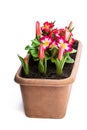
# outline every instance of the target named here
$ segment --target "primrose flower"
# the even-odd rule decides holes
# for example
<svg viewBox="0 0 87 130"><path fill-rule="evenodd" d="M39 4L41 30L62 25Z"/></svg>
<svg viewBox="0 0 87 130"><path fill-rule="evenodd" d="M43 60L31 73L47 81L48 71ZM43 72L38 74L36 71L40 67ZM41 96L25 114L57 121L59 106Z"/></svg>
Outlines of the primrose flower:
<svg viewBox="0 0 87 130"><path fill-rule="evenodd" d="M44 44L40 44L38 51L38 55L39 59L44 59L45 57L45 51L43 45Z"/></svg>
<svg viewBox="0 0 87 130"><path fill-rule="evenodd" d="M57 43L54 39L54 41L50 43L49 48L55 47L59 47L57 45Z"/></svg>
<svg viewBox="0 0 87 130"><path fill-rule="evenodd" d="M56 29L53 29L50 33L50 37L51 35L52 39L56 39L57 41L57 38L61 37L60 36L58 32L58 31L57 27Z"/></svg>
<svg viewBox="0 0 87 130"><path fill-rule="evenodd" d="M43 43L43 46L45 50L48 48L49 48L49 46L52 42L52 38L49 36L42 36L44 37L40 38L40 42Z"/></svg>
<svg viewBox="0 0 87 130"><path fill-rule="evenodd" d="M47 33L51 31L50 30L54 27L54 23L50 22L52 23L46 22L45 22L41 28L42 31Z"/></svg>
<svg viewBox="0 0 87 130"><path fill-rule="evenodd" d="M64 48L64 52L67 51L68 52L72 51L72 47L71 44L70 44L67 42L62 38L60 38L59 41L58 46L59 48L62 47Z"/></svg>

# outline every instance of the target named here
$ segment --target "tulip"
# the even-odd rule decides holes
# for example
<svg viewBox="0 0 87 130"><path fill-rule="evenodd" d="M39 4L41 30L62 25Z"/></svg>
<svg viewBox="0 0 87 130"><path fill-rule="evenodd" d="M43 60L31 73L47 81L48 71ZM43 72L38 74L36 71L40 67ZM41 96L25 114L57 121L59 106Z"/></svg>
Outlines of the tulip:
<svg viewBox="0 0 87 130"><path fill-rule="evenodd" d="M41 34L41 30L39 21L37 21L36 24L36 35L38 38Z"/></svg>
<svg viewBox="0 0 87 130"><path fill-rule="evenodd" d="M72 28L72 24L73 24L71 20L70 24L70 28Z"/></svg>
<svg viewBox="0 0 87 130"><path fill-rule="evenodd" d="M24 59L25 66L24 67L25 74L28 75L29 73L29 69L28 62L29 60L26 56Z"/></svg>
<svg viewBox="0 0 87 130"><path fill-rule="evenodd" d="M64 49L62 46L59 48L58 57L58 59L61 61L63 57Z"/></svg>
<svg viewBox="0 0 87 130"><path fill-rule="evenodd" d="M68 27L68 28L71 33L74 28L72 25L73 25L72 21L71 21Z"/></svg>
<svg viewBox="0 0 87 130"><path fill-rule="evenodd" d="M72 34L66 26L65 31L65 39L67 42Z"/></svg>
<svg viewBox="0 0 87 130"><path fill-rule="evenodd" d="M43 45L44 44L40 44L38 52L38 55L39 59L44 59L45 57L45 51Z"/></svg>
<svg viewBox="0 0 87 130"><path fill-rule="evenodd" d="M72 51L72 44L67 43L69 42L63 41L65 40L61 38L59 39L58 48L59 46L58 59L61 60L62 60L63 55L65 52L69 52Z"/></svg>
<svg viewBox="0 0 87 130"><path fill-rule="evenodd" d="M26 56L24 59L25 64L28 65L28 58Z"/></svg>

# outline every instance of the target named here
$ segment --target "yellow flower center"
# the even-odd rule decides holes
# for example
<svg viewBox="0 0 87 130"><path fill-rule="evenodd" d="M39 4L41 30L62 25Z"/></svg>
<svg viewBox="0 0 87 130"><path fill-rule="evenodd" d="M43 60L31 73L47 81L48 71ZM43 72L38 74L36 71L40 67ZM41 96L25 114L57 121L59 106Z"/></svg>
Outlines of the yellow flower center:
<svg viewBox="0 0 87 130"><path fill-rule="evenodd" d="M63 47L64 49L68 46L64 43L61 43L61 47Z"/></svg>
<svg viewBox="0 0 87 130"><path fill-rule="evenodd" d="M43 26L46 28L49 28L49 26L47 25Z"/></svg>
<svg viewBox="0 0 87 130"><path fill-rule="evenodd" d="M44 46L48 46L49 45L49 41L45 41L44 44Z"/></svg>

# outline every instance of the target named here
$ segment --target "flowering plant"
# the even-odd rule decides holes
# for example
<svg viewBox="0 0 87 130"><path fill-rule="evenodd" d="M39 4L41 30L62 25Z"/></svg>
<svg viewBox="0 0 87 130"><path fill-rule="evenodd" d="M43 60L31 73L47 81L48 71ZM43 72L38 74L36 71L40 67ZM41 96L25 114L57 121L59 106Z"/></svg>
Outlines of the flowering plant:
<svg viewBox="0 0 87 130"><path fill-rule="evenodd" d="M38 69L40 73L46 74L47 70L47 64L49 59L53 65L54 64L56 67L56 71L57 75L62 75L63 71L63 70L65 63L74 63L74 58L73 60L70 56L71 53L76 53L76 50L73 48L74 40L73 36L72 31L74 28L72 25L72 22L70 22L69 26L64 27L66 28L61 28L59 29L54 27L55 22L45 22L41 28L40 23L38 20L36 23L36 35L34 39L32 40L32 44L25 47L25 50L27 50L27 57L23 58L22 57L18 55L19 58L22 64L22 65L25 75L28 75L30 70L29 67L29 60L31 60L31 56L32 57L34 61L38 61Z"/></svg>

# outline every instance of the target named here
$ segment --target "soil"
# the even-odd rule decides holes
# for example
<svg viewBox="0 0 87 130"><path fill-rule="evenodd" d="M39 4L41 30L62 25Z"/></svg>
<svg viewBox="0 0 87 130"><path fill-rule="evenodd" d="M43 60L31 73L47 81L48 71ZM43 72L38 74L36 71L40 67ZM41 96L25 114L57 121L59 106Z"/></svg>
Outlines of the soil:
<svg viewBox="0 0 87 130"><path fill-rule="evenodd" d="M49 61L48 60L49 63L47 65L47 71L46 75L44 75L38 72L38 61L36 62L37 61L34 62L32 58L29 62L29 67L30 65L29 71L30 69L29 74L27 77L24 75L23 69L22 68L21 76L25 78L33 78L48 79L61 79L68 78L70 75L72 71L74 63L72 64L67 63L69 64L66 63L64 66L63 73L61 76L57 76L56 73L56 69L54 64ZM76 39L75 42L73 46L73 48L77 50L78 46L78 42ZM75 61L76 53L72 54L70 55Z"/></svg>

